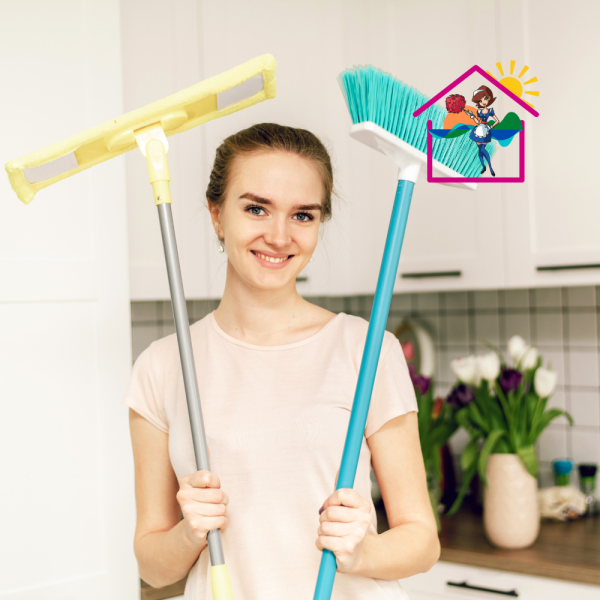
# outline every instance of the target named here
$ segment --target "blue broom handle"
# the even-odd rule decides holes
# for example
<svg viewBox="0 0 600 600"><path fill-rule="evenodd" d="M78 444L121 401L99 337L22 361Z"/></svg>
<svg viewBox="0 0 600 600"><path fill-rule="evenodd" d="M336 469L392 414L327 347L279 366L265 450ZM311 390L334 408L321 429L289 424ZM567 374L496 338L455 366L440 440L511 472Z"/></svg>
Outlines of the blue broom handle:
<svg viewBox="0 0 600 600"><path fill-rule="evenodd" d="M336 489L353 488L367 417L392 296L414 186L414 182L399 180L381 266L364 350L343 453ZM314 596L314 600L330 600L337 566L335 556L332 551L325 549L323 552Z"/></svg>

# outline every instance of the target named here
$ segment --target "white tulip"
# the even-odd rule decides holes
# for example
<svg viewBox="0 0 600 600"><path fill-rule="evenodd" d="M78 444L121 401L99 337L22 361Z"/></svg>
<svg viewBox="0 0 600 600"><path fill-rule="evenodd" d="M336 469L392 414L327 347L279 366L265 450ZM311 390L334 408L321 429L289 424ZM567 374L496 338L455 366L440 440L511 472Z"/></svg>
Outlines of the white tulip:
<svg viewBox="0 0 600 600"><path fill-rule="evenodd" d="M476 360L477 369L479 377L488 381L494 381L498 376L500 372L500 361L496 353L490 351L490 353L477 357Z"/></svg>
<svg viewBox="0 0 600 600"><path fill-rule="evenodd" d="M521 358L521 369L523 370L530 369L534 367L536 362L539 355L537 349L533 347L529 347L524 353Z"/></svg>
<svg viewBox="0 0 600 600"><path fill-rule="evenodd" d="M534 378L534 387L537 394L542 398L546 398L552 395L556 389L557 379L557 373L541 367L536 370Z"/></svg>
<svg viewBox="0 0 600 600"><path fill-rule="evenodd" d="M459 358L451 361L451 368L459 380L465 384L478 386L480 382L477 366L477 361L475 356L469 356L467 357Z"/></svg>
<svg viewBox="0 0 600 600"><path fill-rule="evenodd" d="M512 359L514 365L516 365L527 349L528 345L522 337L515 335L508 340L508 352Z"/></svg>

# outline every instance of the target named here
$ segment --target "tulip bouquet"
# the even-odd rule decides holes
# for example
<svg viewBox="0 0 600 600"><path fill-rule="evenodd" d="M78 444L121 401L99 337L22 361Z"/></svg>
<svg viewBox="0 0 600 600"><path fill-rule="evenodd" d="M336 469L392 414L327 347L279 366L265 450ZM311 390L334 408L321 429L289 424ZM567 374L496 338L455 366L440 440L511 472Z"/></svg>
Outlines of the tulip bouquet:
<svg viewBox="0 0 600 600"><path fill-rule="evenodd" d="M441 492L440 483L442 476L441 460L440 456L442 448L459 427L454 417L456 410L441 397L434 399L432 379L423 375L416 374L414 365L409 364L409 369L418 404L418 427L422 452L427 478L430 499L439 531L441 524L439 518L438 506Z"/></svg>
<svg viewBox="0 0 600 600"><path fill-rule="evenodd" d="M546 410L548 399L556 391L557 373L542 367L542 359L536 348L530 346L519 336L513 336L508 343L508 352L512 360L512 366L507 365L498 349L490 345L495 351L481 356L470 356L452 361L451 368L459 380L447 397L448 404L456 409L455 419L465 430L470 438L461 457L463 480L459 495L447 515L453 514L458 510L476 471L485 485L487 461L492 452L517 454L528 472L535 478L538 472L538 461L534 445L542 432L552 420L564 414L572 425L572 417L564 411L556 408Z"/></svg>

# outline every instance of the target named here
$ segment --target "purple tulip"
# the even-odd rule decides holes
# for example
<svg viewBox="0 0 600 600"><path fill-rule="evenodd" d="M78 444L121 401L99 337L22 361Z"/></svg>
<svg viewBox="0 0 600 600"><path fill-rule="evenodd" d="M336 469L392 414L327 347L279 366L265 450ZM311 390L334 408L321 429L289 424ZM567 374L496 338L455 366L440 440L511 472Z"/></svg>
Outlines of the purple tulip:
<svg viewBox="0 0 600 600"><path fill-rule="evenodd" d="M505 394L511 391L517 390L522 381L523 375L522 373L515 369L511 369L507 368L502 370L499 380L500 387Z"/></svg>
<svg viewBox="0 0 600 600"><path fill-rule="evenodd" d="M415 389L419 391L421 395L425 395L428 391L431 383L431 378L415 373L415 367L412 363L408 365L411 380Z"/></svg>
<svg viewBox="0 0 600 600"><path fill-rule="evenodd" d="M458 409L468 405L475 400L475 395L472 389L463 383L460 383L453 388L447 398L447 402L453 407Z"/></svg>

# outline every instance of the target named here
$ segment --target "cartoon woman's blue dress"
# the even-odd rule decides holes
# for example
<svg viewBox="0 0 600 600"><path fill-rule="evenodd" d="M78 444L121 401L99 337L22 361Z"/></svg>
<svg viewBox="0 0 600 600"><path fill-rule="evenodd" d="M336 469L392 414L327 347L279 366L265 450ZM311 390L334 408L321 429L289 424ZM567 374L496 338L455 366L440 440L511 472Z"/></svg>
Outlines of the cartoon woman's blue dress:
<svg viewBox="0 0 600 600"><path fill-rule="evenodd" d="M476 126L469 134L469 138L474 141L480 143L487 143L492 140L491 129L487 122L490 117L495 117L494 109L491 107L485 115L479 107L477 111L477 116L481 119L481 123Z"/></svg>

